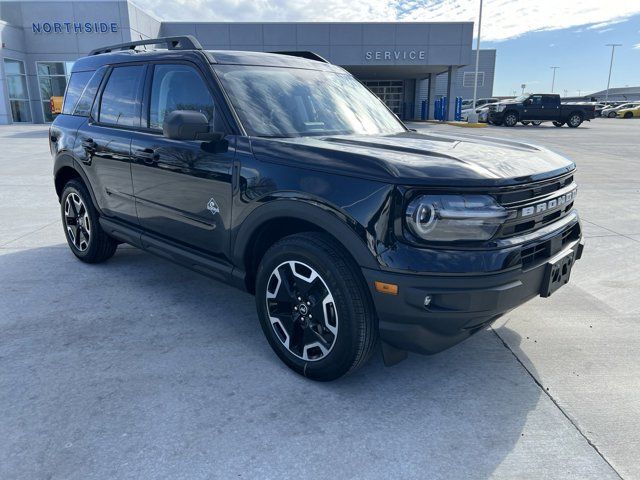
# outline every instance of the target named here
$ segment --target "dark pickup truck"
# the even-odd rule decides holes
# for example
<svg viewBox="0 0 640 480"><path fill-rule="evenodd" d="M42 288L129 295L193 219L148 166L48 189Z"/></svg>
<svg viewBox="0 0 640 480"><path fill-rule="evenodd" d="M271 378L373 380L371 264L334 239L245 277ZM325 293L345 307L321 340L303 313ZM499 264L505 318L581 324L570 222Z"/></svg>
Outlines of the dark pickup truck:
<svg viewBox="0 0 640 480"><path fill-rule="evenodd" d="M489 107L488 123L496 125L503 125L509 127L515 126L519 122L552 121L555 126L560 127L566 123L570 128L576 128L585 120L589 121L595 117L595 105L569 104L562 104L558 94L524 94L514 99L503 101Z"/></svg>

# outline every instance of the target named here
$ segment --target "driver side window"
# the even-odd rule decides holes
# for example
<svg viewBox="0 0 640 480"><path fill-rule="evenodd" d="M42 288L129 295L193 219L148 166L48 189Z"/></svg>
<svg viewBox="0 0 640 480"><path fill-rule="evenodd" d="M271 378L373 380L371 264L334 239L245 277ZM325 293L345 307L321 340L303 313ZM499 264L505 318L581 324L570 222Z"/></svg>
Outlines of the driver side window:
<svg viewBox="0 0 640 480"><path fill-rule="evenodd" d="M204 114L209 122L211 131L220 131L225 130L215 123L220 123L216 118L216 110L213 98L208 88L201 77L194 68L186 65L161 65L155 65L151 90L149 114L149 127L153 129L162 130L164 119L168 113L177 110L183 110L196 111Z"/></svg>

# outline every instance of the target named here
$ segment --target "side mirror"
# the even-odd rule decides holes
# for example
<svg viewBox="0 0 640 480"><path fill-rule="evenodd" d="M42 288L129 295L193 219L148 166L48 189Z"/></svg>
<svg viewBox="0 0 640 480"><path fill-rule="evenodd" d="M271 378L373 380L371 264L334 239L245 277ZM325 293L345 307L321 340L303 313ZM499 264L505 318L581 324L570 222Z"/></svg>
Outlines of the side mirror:
<svg viewBox="0 0 640 480"><path fill-rule="evenodd" d="M205 115L201 112L185 110L176 110L166 114L163 124L163 136L170 139L177 140L192 140L205 139L209 132L209 123Z"/></svg>

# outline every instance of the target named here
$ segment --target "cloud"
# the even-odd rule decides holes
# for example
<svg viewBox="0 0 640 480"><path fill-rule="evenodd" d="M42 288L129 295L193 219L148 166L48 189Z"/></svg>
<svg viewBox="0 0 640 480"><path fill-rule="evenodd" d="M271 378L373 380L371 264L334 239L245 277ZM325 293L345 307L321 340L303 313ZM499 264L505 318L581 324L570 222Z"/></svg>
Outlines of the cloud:
<svg viewBox="0 0 640 480"><path fill-rule="evenodd" d="M478 14L478 0L214 0L135 0L138 5L167 21L349 21L353 22L382 21L420 21L424 22L453 21L476 21ZM581 27L598 30L627 20L633 15L640 14L640 1L618 0L584 0L580 2L551 0L521 1L506 0L484 0L482 33L483 40L502 41L532 32Z"/></svg>
<svg viewBox="0 0 640 480"><path fill-rule="evenodd" d="M636 44L631 48L636 49L640 49L640 43Z"/></svg>

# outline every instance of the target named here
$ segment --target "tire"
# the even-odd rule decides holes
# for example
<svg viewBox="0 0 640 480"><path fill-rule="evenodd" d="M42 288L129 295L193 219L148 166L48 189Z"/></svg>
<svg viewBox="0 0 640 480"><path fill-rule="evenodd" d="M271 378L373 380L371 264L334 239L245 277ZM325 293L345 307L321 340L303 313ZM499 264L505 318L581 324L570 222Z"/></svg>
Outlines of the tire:
<svg viewBox="0 0 640 480"><path fill-rule="evenodd" d="M625 119L632 118L633 118L633 113L631 112L626 112L624 116Z"/></svg>
<svg viewBox="0 0 640 480"><path fill-rule="evenodd" d="M518 122L518 116L516 112L507 112L504 116L503 121L503 125L507 127L511 127L515 126Z"/></svg>
<svg viewBox="0 0 640 480"><path fill-rule="evenodd" d="M539 120L536 120L531 122L531 124L534 126L540 126L542 123L543 122Z"/></svg>
<svg viewBox="0 0 640 480"><path fill-rule="evenodd" d="M576 128L583 122L583 118L581 114L577 113L572 113L567 121L567 125L571 128Z"/></svg>
<svg viewBox="0 0 640 480"><path fill-rule="evenodd" d="M613 111L608 113L608 118L615 118L617 115L615 111Z"/></svg>
<svg viewBox="0 0 640 480"><path fill-rule="evenodd" d="M74 179L66 183L61 196L61 216L66 239L71 250L77 258L86 263L98 263L106 261L113 256L117 248L117 242L106 234L99 224L99 215L93 203L90 195L86 187L81 181Z"/></svg>
<svg viewBox="0 0 640 480"><path fill-rule="evenodd" d="M564 124L564 122L558 121L554 121L552 122L555 127L562 127Z"/></svg>
<svg viewBox="0 0 640 480"><path fill-rule="evenodd" d="M258 268L256 279L256 305L262 329L273 350L288 367L307 378L319 381L331 381L354 371L364 364L372 354L377 338L377 324L373 304L359 268L342 247L330 237L322 233L308 232L286 237L273 245L265 254Z"/></svg>
<svg viewBox="0 0 640 480"><path fill-rule="evenodd" d="M528 121L522 121L521 124L527 126L525 125L529 125L530 122Z"/></svg>

